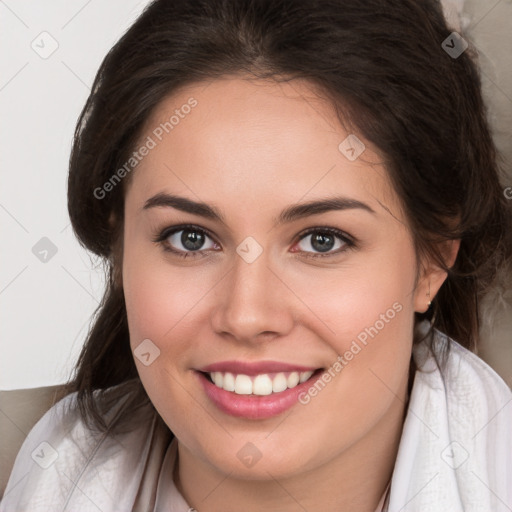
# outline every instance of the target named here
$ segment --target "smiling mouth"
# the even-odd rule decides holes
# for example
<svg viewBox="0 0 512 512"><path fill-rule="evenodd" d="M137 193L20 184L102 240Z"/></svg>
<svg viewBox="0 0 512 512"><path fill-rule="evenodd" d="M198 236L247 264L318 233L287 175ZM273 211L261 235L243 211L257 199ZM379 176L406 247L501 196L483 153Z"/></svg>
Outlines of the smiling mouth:
<svg viewBox="0 0 512 512"><path fill-rule="evenodd" d="M239 395L247 395L264 396L281 393L289 389L292 389L316 376L325 369L321 369L300 372L296 371L286 372L267 373L255 375L236 374L229 372L201 372L205 377L208 380L218 388Z"/></svg>

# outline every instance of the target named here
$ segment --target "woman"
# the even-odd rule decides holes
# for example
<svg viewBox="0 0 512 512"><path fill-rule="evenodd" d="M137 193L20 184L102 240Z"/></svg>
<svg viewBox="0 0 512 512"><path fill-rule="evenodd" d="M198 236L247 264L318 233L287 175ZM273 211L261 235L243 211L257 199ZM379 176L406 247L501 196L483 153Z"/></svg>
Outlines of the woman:
<svg viewBox="0 0 512 512"><path fill-rule="evenodd" d="M65 398L35 425L18 455L0 511L16 510L333 511L500 511L512 508L510 481L512 477L512 392L494 371L471 352L478 345L478 301L510 258L510 211L499 182L495 151L485 117L477 70L463 41L447 27L439 2L406 0L286 1L213 0L172 2L153 2L104 59L77 127L69 174L69 213L78 240L108 263L109 282Z"/></svg>

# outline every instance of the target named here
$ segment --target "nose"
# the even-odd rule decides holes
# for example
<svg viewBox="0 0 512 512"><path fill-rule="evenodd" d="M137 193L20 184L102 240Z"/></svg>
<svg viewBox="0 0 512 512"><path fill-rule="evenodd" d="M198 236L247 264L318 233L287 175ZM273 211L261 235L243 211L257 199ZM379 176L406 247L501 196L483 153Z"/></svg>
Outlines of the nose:
<svg viewBox="0 0 512 512"><path fill-rule="evenodd" d="M232 269L222 281L222 286L216 286L216 304L211 316L212 327L216 333L226 338L231 338L239 343L252 344L271 340L287 334L292 330L294 323L293 307L297 307L297 303L293 301L293 294L283 283L283 279L272 267L264 252L257 260L249 264L237 255Z"/></svg>

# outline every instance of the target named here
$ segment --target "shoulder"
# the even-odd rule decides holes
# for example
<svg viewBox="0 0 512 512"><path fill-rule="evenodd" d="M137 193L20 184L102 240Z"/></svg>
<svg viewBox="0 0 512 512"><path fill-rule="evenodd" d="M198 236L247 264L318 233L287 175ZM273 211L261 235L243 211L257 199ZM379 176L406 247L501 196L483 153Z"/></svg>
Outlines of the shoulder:
<svg viewBox="0 0 512 512"><path fill-rule="evenodd" d="M441 381L445 390L453 399L463 403L465 397L475 406L475 401L484 400L489 406L496 405L504 405L512 400L512 390L493 368L477 355L464 347L459 343L435 329L431 347L424 343L414 348L414 356L419 368L424 374L423 379L430 384Z"/></svg>
<svg viewBox="0 0 512 512"><path fill-rule="evenodd" d="M133 500L137 491L136 483L142 474L144 459L154 420L152 408L148 406L144 412L145 421L135 422L132 427L120 433L94 431L82 420L77 403L77 394L73 393L63 398L43 415L29 433L18 454L0 505L0 512L27 510L36 511L59 510L67 507L76 510L121 510ZM105 413L105 419L109 422L122 412L124 403L131 395L127 393L124 399Z"/></svg>
<svg viewBox="0 0 512 512"><path fill-rule="evenodd" d="M512 489L509 484L512 472L512 392L505 382L487 363L455 341L435 330L432 343L425 340L413 346L413 355L417 366L396 462L391 493L390 510L425 511L450 510L457 511L504 510L503 504L512 505Z"/></svg>

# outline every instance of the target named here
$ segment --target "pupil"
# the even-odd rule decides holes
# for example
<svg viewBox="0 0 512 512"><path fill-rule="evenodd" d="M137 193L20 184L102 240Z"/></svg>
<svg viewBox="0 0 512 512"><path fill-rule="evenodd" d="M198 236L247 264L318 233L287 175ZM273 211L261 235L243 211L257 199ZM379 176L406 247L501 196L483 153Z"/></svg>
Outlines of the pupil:
<svg viewBox="0 0 512 512"><path fill-rule="evenodd" d="M181 239L183 246L189 250L196 250L200 249L204 242L204 235L193 231L184 230Z"/></svg>
<svg viewBox="0 0 512 512"><path fill-rule="evenodd" d="M334 237L330 235L326 234L318 234L312 238L312 246L317 250L321 252L325 252L331 250L334 245Z"/></svg>

